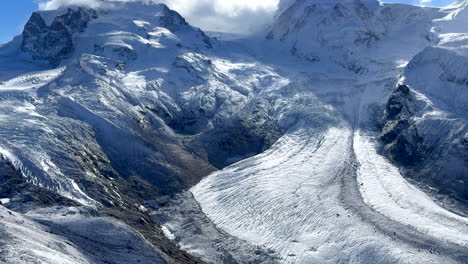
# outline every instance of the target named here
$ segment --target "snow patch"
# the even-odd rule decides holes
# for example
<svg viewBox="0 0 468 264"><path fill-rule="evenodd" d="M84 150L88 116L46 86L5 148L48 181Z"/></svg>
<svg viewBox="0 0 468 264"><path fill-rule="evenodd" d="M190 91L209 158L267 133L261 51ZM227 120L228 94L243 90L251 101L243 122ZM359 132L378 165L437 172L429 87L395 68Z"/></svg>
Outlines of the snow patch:
<svg viewBox="0 0 468 264"><path fill-rule="evenodd" d="M174 236L173 232L171 232L168 226L163 225L161 228L161 229L166 237L171 240L174 240L175 238L175 234Z"/></svg>

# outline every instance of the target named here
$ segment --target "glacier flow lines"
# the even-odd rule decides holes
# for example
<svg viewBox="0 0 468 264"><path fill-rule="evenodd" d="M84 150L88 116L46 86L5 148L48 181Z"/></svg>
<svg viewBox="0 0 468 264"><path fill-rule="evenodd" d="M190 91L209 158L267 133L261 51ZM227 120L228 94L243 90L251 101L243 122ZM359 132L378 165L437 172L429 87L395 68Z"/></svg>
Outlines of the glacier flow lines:
<svg viewBox="0 0 468 264"><path fill-rule="evenodd" d="M459 237L453 237L448 241L440 237L425 234L426 229L421 230L413 225L426 222L403 221L401 213L395 216L388 215L395 204L377 204L385 199L380 195L388 195L378 190L366 189L366 181L377 181L367 176L382 173L366 163L370 158L380 167L385 160L377 154L373 145L370 151L360 132L334 112L335 119L321 118L331 111L330 106L318 100L303 105L303 109L288 109L302 120L307 120L312 115L321 122L299 122L291 129L269 150L264 153L240 162L209 176L191 190L206 215L221 229L232 235L254 244L266 247L275 251L285 263L422 263L453 263L467 256ZM461 224L454 232L467 232L466 220L450 216L441 216L442 224L449 228L453 224ZM409 210L410 216L423 218L429 215L439 215L444 209L426 206L427 211ZM390 193L398 193L399 184L383 186L391 188ZM400 174L391 176L395 179L402 179ZM408 197L414 192L410 192L400 197ZM386 172L395 174L395 169ZM443 222L450 218L452 222Z"/></svg>

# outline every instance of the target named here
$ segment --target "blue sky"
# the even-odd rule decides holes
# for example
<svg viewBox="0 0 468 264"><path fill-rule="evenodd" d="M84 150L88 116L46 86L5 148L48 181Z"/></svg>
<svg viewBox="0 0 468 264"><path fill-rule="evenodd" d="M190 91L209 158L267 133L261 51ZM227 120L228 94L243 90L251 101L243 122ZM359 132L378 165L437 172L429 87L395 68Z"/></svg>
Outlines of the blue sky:
<svg viewBox="0 0 468 264"><path fill-rule="evenodd" d="M14 35L16 35L22 31L22 28L27 21L33 11L37 9L37 4L35 0L0 0L0 39L0 43L6 42L12 39Z"/></svg>
<svg viewBox="0 0 468 264"><path fill-rule="evenodd" d="M10 41L14 36L19 34L22 30L22 28L28 19L32 12L38 8L37 0L0 0L1 5L0 12L0 43L4 43ZM385 2L397 3L420 4L425 1L425 5L440 6L445 6L455 1L453 0L386 0Z"/></svg>
<svg viewBox="0 0 468 264"><path fill-rule="evenodd" d="M418 5L425 4L423 5L434 6L446 6L456 1L454 0L385 0L382 2L395 3L404 3Z"/></svg>

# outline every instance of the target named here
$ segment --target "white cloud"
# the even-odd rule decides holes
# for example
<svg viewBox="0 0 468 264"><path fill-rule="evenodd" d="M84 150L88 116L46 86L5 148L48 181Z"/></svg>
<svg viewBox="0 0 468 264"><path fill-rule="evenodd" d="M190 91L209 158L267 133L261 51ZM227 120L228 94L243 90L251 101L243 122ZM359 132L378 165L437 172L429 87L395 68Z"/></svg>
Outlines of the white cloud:
<svg viewBox="0 0 468 264"><path fill-rule="evenodd" d="M40 0L38 1L39 9L42 10L52 10L60 8L60 7L74 5L86 6L90 7L95 8L99 7L102 2L103 1L93 0L48 0L50 1L44 0Z"/></svg>
<svg viewBox="0 0 468 264"><path fill-rule="evenodd" d="M427 6L433 3L433 0L419 0L417 4L421 6Z"/></svg>
<svg viewBox="0 0 468 264"><path fill-rule="evenodd" d="M277 8L278 0L190 0L161 0L173 9L181 13L189 22L206 30L236 32L249 32L257 30L269 22L272 18Z"/></svg>
<svg viewBox="0 0 468 264"><path fill-rule="evenodd" d="M152 1L164 3L181 14L192 24L206 30L244 33L255 31L261 28L269 22L270 22L277 8L279 0L152 0ZM69 5L83 5L95 8L106 2L115 1L135 1L133 0L39 0L40 9L46 10L55 9Z"/></svg>

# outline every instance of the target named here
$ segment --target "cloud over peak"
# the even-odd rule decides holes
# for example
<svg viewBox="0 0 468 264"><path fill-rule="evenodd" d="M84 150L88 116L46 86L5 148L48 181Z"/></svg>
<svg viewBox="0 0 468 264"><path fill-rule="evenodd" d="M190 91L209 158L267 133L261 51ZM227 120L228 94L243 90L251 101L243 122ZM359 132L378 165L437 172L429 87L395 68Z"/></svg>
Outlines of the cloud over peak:
<svg viewBox="0 0 468 264"><path fill-rule="evenodd" d="M107 3L133 1L152 1L158 3L163 3L180 13L192 24L201 28L207 31L216 31L242 33L248 33L256 31L262 28L271 21L278 6L279 0L39 0L39 7L43 10L51 10L66 6L74 5L89 6L87 7L97 8Z"/></svg>

